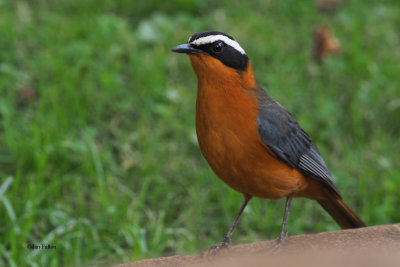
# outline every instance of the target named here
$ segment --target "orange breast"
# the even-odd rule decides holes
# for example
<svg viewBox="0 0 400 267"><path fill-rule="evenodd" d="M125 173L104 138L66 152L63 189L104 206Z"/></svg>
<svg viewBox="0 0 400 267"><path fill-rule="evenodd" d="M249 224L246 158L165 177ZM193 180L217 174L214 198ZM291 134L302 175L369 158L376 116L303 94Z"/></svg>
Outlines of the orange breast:
<svg viewBox="0 0 400 267"><path fill-rule="evenodd" d="M258 103L251 91L243 86L243 78L236 71L232 71L228 68L223 68L227 73L219 72L218 75L206 75L207 79L198 76L199 80L196 107L196 128L199 145L204 156L213 170L224 182L237 191L253 196L276 199L282 197L299 195L307 186L307 179L299 172L291 168L281 161L277 159L259 137L256 120L258 116ZM192 64L195 69L202 66L193 61L201 59L191 57ZM220 64L216 62L212 64Z"/></svg>

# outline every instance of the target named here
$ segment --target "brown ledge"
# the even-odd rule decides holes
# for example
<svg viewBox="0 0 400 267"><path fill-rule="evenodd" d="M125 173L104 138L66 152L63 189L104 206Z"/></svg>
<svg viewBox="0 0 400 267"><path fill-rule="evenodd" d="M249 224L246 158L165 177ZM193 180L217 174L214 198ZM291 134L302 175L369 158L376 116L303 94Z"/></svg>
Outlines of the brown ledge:
<svg viewBox="0 0 400 267"><path fill-rule="evenodd" d="M232 246L231 248L223 250L216 256L212 256L207 253L200 255L176 256L166 257L154 259L143 260L132 263L117 265L119 267L181 266L227 266L231 267L242 266L248 267L253 266L294 266L298 267L325 266L361 266L366 267L373 266L396 267L400 266L400 223L398 224L377 226L364 228L321 233L295 236L289 237L283 247L278 250L272 248L275 241L268 241Z"/></svg>

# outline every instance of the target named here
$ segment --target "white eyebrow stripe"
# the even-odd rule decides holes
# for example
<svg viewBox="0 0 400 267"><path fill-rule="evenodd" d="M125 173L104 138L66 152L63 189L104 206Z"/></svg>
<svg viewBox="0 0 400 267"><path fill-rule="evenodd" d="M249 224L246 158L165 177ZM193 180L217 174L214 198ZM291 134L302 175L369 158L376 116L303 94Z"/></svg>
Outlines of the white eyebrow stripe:
<svg viewBox="0 0 400 267"><path fill-rule="evenodd" d="M202 45L206 44L210 44L216 41L222 41L226 44L232 47L238 51L242 54L246 54L242 47L239 44L239 43L223 35L209 35L211 36L207 36L196 39L189 44L191 44L199 46Z"/></svg>

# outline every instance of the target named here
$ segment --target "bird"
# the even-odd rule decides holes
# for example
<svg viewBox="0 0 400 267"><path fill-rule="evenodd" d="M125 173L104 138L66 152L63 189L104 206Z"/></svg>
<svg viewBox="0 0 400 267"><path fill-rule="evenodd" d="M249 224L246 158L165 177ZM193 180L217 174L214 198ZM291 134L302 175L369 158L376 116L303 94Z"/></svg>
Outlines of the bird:
<svg viewBox="0 0 400 267"><path fill-rule="evenodd" d="M210 30L193 34L187 42L172 48L173 52L187 54L198 81L196 104L196 130L199 147L204 157L217 176L230 187L244 195L244 200L229 230L219 245L212 247L215 253L232 245L231 236L246 206L253 197L272 199L286 198L283 220L280 234L276 240L276 247L282 246L288 237L286 226L293 197L303 197L315 200L324 208L343 229L365 227L365 223L345 203L336 184L317 147L288 110L268 95L256 82L250 61L245 51L235 39L229 35L218 31Z"/></svg>

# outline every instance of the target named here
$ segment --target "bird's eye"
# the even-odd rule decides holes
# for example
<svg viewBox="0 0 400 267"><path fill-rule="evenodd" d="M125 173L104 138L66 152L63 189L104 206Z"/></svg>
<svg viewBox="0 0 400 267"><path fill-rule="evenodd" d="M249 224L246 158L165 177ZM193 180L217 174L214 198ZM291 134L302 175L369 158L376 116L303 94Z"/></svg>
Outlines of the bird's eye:
<svg viewBox="0 0 400 267"><path fill-rule="evenodd" d="M224 46L224 43L221 41L217 41L219 42L214 43L212 48L213 52L217 53L221 52Z"/></svg>

